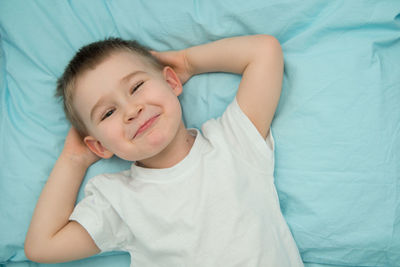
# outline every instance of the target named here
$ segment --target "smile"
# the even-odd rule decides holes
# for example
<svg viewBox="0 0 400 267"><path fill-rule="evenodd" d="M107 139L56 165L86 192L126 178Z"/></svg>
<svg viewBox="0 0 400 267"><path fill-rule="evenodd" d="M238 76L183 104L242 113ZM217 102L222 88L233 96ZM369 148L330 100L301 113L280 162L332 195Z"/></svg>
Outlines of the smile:
<svg viewBox="0 0 400 267"><path fill-rule="evenodd" d="M151 127L158 118L161 115L159 114L155 116L146 121L145 123L141 125L135 134L133 138L133 139L137 137L137 136Z"/></svg>

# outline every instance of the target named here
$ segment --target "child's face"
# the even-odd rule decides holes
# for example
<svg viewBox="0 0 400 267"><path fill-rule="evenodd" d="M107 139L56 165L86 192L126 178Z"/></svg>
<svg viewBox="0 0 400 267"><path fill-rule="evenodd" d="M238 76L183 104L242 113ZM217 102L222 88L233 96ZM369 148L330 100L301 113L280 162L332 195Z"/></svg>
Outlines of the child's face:
<svg viewBox="0 0 400 267"><path fill-rule="evenodd" d="M174 139L181 124L181 107L177 97L182 91L182 86L179 79L171 68L167 67L162 71L158 71L153 68L141 57L128 52L115 52L94 69L87 71L80 76L77 81L73 105L87 128L90 135L84 138L85 142L94 153L103 158L108 158L115 154L121 158L131 161L137 161L155 156L166 148L169 143Z"/></svg>

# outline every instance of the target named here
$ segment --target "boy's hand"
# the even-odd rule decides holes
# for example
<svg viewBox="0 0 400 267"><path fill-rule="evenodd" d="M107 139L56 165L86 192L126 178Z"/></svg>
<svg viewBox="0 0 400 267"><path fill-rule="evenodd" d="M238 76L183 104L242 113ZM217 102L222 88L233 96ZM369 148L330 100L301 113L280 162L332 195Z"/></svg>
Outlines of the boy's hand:
<svg viewBox="0 0 400 267"><path fill-rule="evenodd" d="M284 64L282 50L278 40L272 36L260 34L260 35L241 36L222 39L214 42L188 48L180 51L176 54L161 53L159 57L161 61L172 65L176 62L178 67L191 75L212 72L227 72L241 74L242 78L236 96L237 102L244 113L248 117L264 139L268 135L270 127L279 99L282 85L283 67Z"/></svg>
<svg viewBox="0 0 400 267"><path fill-rule="evenodd" d="M171 51L161 52L151 51L152 55L154 56L164 65L172 67L177 74L182 84L186 83L193 75L193 72L189 63L187 59L186 52L186 50L180 50L178 51Z"/></svg>
<svg viewBox="0 0 400 267"><path fill-rule="evenodd" d="M89 167L92 164L99 160L100 158L92 152L89 149L83 141L81 137L75 128L72 125L67 135L62 153L62 155L66 156L70 159L79 164L83 164L85 167Z"/></svg>

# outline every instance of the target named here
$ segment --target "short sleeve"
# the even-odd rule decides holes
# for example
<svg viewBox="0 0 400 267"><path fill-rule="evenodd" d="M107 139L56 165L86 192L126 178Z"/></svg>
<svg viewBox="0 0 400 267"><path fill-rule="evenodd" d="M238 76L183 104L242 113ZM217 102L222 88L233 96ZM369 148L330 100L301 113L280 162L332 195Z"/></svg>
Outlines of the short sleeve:
<svg viewBox="0 0 400 267"><path fill-rule="evenodd" d="M250 120L241 109L235 98L228 106L225 112L217 121L223 133L223 138L228 144L232 151L240 156L251 165L258 167L258 166L267 167L270 172L274 170L274 140L270 129L268 136L264 139Z"/></svg>
<svg viewBox="0 0 400 267"><path fill-rule="evenodd" d="M92 181L89 181L85 188L85 198L80 201L75 208L69 219L80 223L88 232L96 244L102 252L119 250L120 251L126 251L128 245L132 243L131 241L133 236L130 230L110 203L95 185Z"/></svg>

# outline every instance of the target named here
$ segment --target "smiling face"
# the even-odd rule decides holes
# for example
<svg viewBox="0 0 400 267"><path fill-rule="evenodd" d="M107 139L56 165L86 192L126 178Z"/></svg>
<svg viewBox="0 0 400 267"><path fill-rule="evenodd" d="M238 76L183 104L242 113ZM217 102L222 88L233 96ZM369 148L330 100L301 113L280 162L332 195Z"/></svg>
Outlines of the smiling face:
<svg viewBox="0 0 400 267"><path fill-rule="evenodd" d="M114 53L93 69L88 70L78 77L74 94L73 106L86 126L90 135L84 138L85 143L97 155L104 158L109 158L114 154L123 159L131 161L138 161L156 156L164 151L177 137L179 131L185 130L181 117L181 107L177 97L182 91L182 86L174 71L169 67L165 67L162 72L157 70L148 63L142 57L126 51L120 51Z"/></svg>

